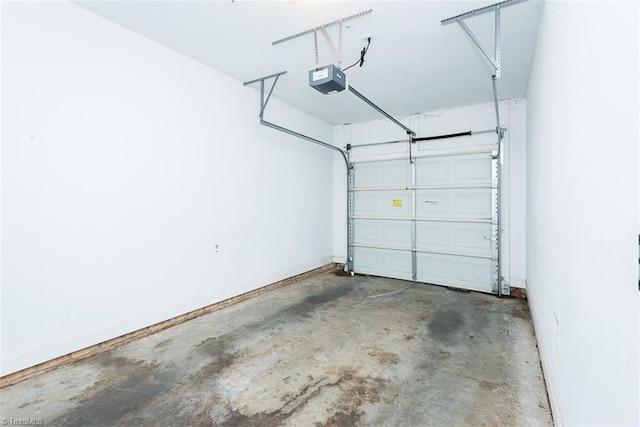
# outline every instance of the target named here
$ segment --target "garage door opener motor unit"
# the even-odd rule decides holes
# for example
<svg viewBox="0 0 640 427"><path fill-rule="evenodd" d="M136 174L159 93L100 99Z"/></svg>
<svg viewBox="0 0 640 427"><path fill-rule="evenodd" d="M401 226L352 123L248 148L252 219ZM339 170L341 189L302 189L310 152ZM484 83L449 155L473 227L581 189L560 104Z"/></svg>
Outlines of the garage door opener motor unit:
<svg viewBox="0 0 640 427"><path fill-rule="evenodd" d="M331 64L319 68L313 69L309 71L309 85L313 88L324 94L328 94L340 92L347 87L346 75L338 66Z"/></svg>

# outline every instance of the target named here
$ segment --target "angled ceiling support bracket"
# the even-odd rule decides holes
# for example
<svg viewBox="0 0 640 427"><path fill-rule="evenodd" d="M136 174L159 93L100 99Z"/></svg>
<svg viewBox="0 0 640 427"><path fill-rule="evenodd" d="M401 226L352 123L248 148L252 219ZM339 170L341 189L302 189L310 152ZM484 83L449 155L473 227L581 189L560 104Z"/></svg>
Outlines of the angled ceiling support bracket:
<svg viewBox="0 0 640 427"><path fill-rule="evenodd" d="M339 24L339 34L338 49L334 44L330 36L325 27L320 27L320 30L328 45L333 56L336 61L338 66L341 67L342 58L343 50L343 42L342 38L343 32L343 25L341 21ZM316 65L319 66L319 62L317 52L318 52L317 45L317 37L314 37L316 57Z"/></svg>
<svg viewBox="0 0 640 427"><path fill-rule="evenodd" d="M259 116L260 120L260 124L282 132L308 141L332 150L339 152L342 156L348 169L350 169L350 165L345 152L339 148L330 144L275 124L264 120L264 115L267 105L274 90L276 84L280 76L288 72L284 71L249 81L243 83L244 87L253 83L260 82L260 112ZM265 101L265 81L272 78L275 79Z"/></svg>
<svg viewBox="0 0 640 427"><path fill-rule="evenodd" d="M345 163L347 176L346 183L346 193L347 201L346 205L347 213L347 224L346 230L347 254L345 262L345 270L353 275L353 258L351 250L351 236L353 236L353 221L350 220L350 209L352 203L353 165L349 159L349 153L333 145L281 126L268 121L264 120L264 113L275 86L280 76L288 72L284 71L242 83L246 86L260 81L260 112L259 116L261 125L310 142L340 153ZM265 81L272 78L275 79L265 101Z"/></svg>
<svg viewBox="0 0 640 427"><path fill-rule="evenodd" d="M456 21L474 44L480 51L484 57L491 65L495 71L496 77L500 78L499 77L500 73L500 63L496 55L496 57L493 56L485 49L471 29L466 24L463 19L457 19ZM498 46L500 38L498 33L496 33L496 44ZM500 11L496 11L496 19L498 19Z"/></svg>
<svg viewBox="0 0 640 427"><path fill-rule="evenodd" d="M338 67L341 68L342 57L343 53L343 28L342 21L339 25L339 44L338 48L336 48L330 36L324 27L320 27L319 29L328 45L332 55L337 63ZM316 68L319 70L320 66L318 48L318 39L317 35L318 31L314 29L314 44L315 60Z"/></svg>
<svg viewBox="0 0 640 427"><path fill-rule="evenodd" d="M486 60L488 61L495 71L495 78L499 79L501 75L501 10L506 7L512 6L528 0L507 0L495 4L470 11L441 21L441 25L444 26L453 23L458 23L459 25L473 43L480 51ZM482 44L470 28L466 24L465 19L491 12L495 14L495 43L493 56Z"/></svg>
<svg viewBox="0 0 640 427"><path fill-rule="evenodd" d="M441 21L441 25L444 26L453 23L458 23L461 28L480 51L484 57L491 65L495 71L492 76L492 85L496 116L496 132L501 142L504 132L500 122L497 88L497 80L500 78L501 72L501 9L527 1L529 0L506 0L501 2L470 11ZM493 56L483 47L479 40L473 32L466 24L464 20L476 16L487 13L495 13L495 55Z"/></svg>
<svg viewBox="0 0 640 427"><path fill-rule="evenodd" d="M256 79L243 83L245 86L259 81L261 86L260 113L259 117L262 119L264 115L264 112L279 78L282 75L287 73L287 70L282 72L277 73L257 79ZM264 97L264 81L271 78L275 78L275 79L265 101Z"/></svg>

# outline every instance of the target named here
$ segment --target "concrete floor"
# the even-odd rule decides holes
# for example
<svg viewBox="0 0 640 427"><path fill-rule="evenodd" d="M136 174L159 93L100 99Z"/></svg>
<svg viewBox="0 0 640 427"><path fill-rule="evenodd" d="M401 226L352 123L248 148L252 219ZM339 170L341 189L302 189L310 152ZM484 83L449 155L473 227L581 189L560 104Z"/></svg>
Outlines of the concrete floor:
<svg viewBox="0 0 640 427"><path fill-rule="evenodd" d="M553 425L530 317L526 302L391 279L368 277L348 277L327 273L262 295L129 344L104 354L69 365L1 390L2 420L41 418L44 425L78 426L97 425L176 426L180 425L261 426L329 426L382 425L386 426Z"/></svg>

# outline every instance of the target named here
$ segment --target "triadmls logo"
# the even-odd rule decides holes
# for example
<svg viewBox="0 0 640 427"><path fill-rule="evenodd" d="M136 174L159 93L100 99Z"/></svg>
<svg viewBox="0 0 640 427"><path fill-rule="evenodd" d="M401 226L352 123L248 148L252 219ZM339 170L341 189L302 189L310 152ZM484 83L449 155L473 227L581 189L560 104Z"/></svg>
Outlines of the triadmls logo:
<svg viewBox="0 0 640 427"><path fill-rule="evenodd" d="M27 426L40 425L44 425L44 422L42 418L3 418L0 423L1 425L6 426Z"/></svg>

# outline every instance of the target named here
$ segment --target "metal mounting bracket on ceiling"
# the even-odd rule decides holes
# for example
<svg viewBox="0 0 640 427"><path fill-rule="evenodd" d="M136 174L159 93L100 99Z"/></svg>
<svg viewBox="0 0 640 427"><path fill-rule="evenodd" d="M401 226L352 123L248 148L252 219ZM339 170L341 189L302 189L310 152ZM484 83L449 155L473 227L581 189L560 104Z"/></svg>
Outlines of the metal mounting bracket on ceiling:
<svg viewBox="0 0 640 427"><path fill-rule="evenodd" d="M501 9L521 3L528 0L507 0L495 4L470 11L441 21L442 26L457 22L459 25L493 68L495 71L495 77L500 79L501 73ZM467 25L464 20L468 18L491 12L495 13L495 54L493 55L481 44L479 40L473 32Z"/></svg>
<svg viewBox="0 0 640 427"><path fill-rule="evenodd" d="M372 8L362 12L351 15L319 26L272 42L272 46L278 44L309 34L313 33L314 37L314 47L316 68L320 66L319 59L317 33L321 32L327 43L335 60L339 66L341 65L344 45L343 38L343 23L366 15L372 12ZM338 47L336 47L326 29L335 25L339 25L338 38Z"/></svg>

